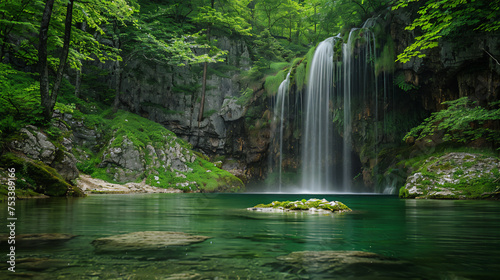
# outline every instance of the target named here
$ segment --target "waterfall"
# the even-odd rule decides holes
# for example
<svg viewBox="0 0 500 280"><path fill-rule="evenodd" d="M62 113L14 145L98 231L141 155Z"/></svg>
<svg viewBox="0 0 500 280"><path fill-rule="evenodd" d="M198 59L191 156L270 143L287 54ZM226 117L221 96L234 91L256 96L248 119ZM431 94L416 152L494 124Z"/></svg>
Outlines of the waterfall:
<svg viewBox="0 0 500 280"><path fill-rule="evenodd" d="M278 180L278 191L281 192L282 190L282 184L283 162L283 134L285 122L285 104L288 99L287 98L289 86L290 78L290 71L287 75L285 80L280 84L276 98L276 105L274 109L274 121L277 125L279 116L279 133L278 137L279 141L279 156L278 165L279 169Z"/></svg>
<svg viewBox="0 0 500 280"><path fill-rule="evenodd" d="M305 114L304 124L302 132L303 137L302 146L302 188L311 192L322 192L330 190L332 166L333 152L330 148L330 142L332 130L332 120L329 108L331 102L334 78L333 67L333 46L338 38L331 37L320 43L316 49L311 64L307 89L306 93L304 114Z"/></svg>
<svg viewBox="0 0 500 280"><path fill-rule="evenodd" d="M283 184L284 136L284 129L289 133L288 126L297 126L291 122L302 118L301 137L301 159L295 161L301 163L302 182L301 191L313 193L324 192L352 192L362 190L365 180L375 182L370 176L377 175L379 144L383 142L386 130L385 109L389 106L388 95L388 84L392 84L391 75L386 75L386 69L377 70L376 60L380 55L380 46L378 53L375 35L373 29L378 19L374 18L366 21L361 28L352 28L347 39L343 41L340 35L326 39L318 45L309 64L307 87L304 92L297 92L295 104L289 102L290 72L280 86L276 96L274 107L274 143L280 147L273 150L277 162L279 191ZM372 190L378 192L386 191L385 187L381 188L372 184ZM359 179L354 183L355 178L363 178L363 182ZM303 97L299 103L297 97ZM294 155L286 155L288 159Z"/></svg>
<svg viewBox="0 0 500 280"><path fill-rule="evenodd" d="M347 44L343 44L342 52L343 56L343 110L344 108L343 117L343 145L342 149L343 161L342 173L343 177L342 186L342 190L346 192L351 191L351 187L352 169L351 171L352 160L351 156L352 142L351 136L352 132L352 120L351 105L352 83L354 82L352 78L352 56L353 48L352 35L356 28L350 31Z"/></svg>

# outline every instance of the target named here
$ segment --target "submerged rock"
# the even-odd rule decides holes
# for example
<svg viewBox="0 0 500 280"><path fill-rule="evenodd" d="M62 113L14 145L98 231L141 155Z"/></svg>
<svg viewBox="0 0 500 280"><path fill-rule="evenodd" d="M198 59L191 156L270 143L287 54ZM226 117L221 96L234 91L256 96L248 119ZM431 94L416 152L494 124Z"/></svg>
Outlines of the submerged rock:
<svg viewBox="0 0 500 280"><path fill-rule="evenodd" d="M313 212L343 212L352 211L351 209L341 202L337 201L328 201L325 199L315 199L314 198L307 200L303 199L299 201L274 201L269 204L259 204L253 207L247 209L247 210L267 212L284 212L295 211L299 210Z"/></svg>
<svg viewBox="0 0 500 280"><path fill-rule="evenodd" d="M480 154L459 152L453 152L437 157L432 156L423 161L420 168L407 178L405 186L401 187L399 196L402 198L430 198L453 199L474 199L498 197L500 194L500 159L493 157Z"/></svg>
<svg viewBox="0 0 500 280"><path fill-rule="evenodd" d="M300 251L294 252L287 255L277 257L277 259L284 268L293 272L313 274L322 273L326 273L330 275L340 275L344 272L348 275L352 276L354 271L357 276L368 275L374 276L372 268L379 266L390 266L395 268L399 266L403 269L406 267L406 263L395 259L388 258L384 256L369 252L357 251Z"/></svg>
<svg viewBox="0 0 500 280"><path fill-rule="evenodd" d="M123 234L100 238L92 241L92 245L99 251L118 251L141 250L154 250L164 248L168 246L183 246L201 242L210 238L206 236L192 235L187 233L179 232L153 231L145 231L143 232L134 232L126 234Z"/></svg>
<svg viewBox="0 0 500 280"><path fill-rule="evenodd" d="M61 244L70 240L76 237L76 235L67 234L61 233L38 233L34 234L22 234L16 235L16 247L29 248L33 248L39 246L52 246ZM0 246L10 246L8 242L10 235L8 234L0 234Z"/></svg>

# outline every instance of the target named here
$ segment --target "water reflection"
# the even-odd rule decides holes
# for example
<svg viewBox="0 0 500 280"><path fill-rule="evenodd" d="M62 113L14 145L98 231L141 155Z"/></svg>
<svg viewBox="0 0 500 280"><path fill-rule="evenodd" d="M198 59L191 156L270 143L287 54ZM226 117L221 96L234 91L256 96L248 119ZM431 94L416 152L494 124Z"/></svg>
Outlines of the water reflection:
<svg viewBox="0 0 500 280"><path fill-rule="evenodd" d="M56 276L84 279L92 278L153 279L158 275L180 275L187 272L198 274L192 279L212 279L216 277L262 279L297 279L304 277L323 279L335 279L331 271L342 271L342 277L355 276L367 269L373 272L371 279L402 278L433 279L453 276L474 279L485 279L498 275L500 259L500 205L494 201L401 200L392 196L249 194L156 194L152 195L117 195L95 196L82 199L58 199L19 201L18 234L33 233L65 233L77 235L74 239L54 246L20 247L17 253L20 260L25 259L25 264L19 263L19 271L44 279L52 279ZM97 254L91 244L95 238L137 231L177 231L213 237L199 244L145 253L139 252ZM355 211L341 214L273 213L249 212L246 208L261 203L268 203L274 200L293 200L314 197L342 201ZM368 268L355 257L346 257L346 266L328 265L339 261L335 255L349 254L344 251L367 252L377 254L373 261L380 264ZM302 264L282 258L294 252L335 252L321 255L316 259L306 259ZM304 270L297 274L289 274L290 271L300 271L296 266L303 267L304 263L313 267L326 266L323 273ZM66 266L60 266L58 260L66 260ZM0 219L6 220L6 213L1 212ZM49 270L49 260L56 262ZM388 263L378 261L387 257Z"/></svg>

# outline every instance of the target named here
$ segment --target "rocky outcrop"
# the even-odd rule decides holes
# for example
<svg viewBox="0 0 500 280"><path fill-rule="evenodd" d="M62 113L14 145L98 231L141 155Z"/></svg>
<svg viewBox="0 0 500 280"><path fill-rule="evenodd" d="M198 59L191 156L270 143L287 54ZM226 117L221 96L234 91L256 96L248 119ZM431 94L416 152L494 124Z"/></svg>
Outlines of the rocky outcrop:
<svg viewBox="0 0 500 280"><path fill-rule="evenodd" d="M496 197L500 197L500 159L495 157L471 153L456 152L438 156L433 156L428 158L422 162L421 167L408 177L405 185L400 190L400 197L405 198L429 198L452 199L475 199Z"/></svg>
<svg viewBox="0 0 500 280"><path fill-rule="evenodd" d="M137 192L141 191L154 192L151 188L174 189L181 191L196 192L237 191L241 190L245 187L240 180L226 171L222 170L212 163L203 155L192 150L190 145L162 126L156 123L128 112L119 111L110 122L110 126L103 132L106 142L97 145L98 149L93 152L83 152L78 155L82 165L88 167L81 170L94 177L115 183L127 183L131 185L125 189L117 187L101 189L90 183L89 191L100 192ZM78 151L89 151L93 147L81 146Z"/></svg>
<svg viewBox="0 0 500 280"><path fill-rule="evenodd" d="M500 67L494 59L500 57L500 52L498 46L500 42L500 37L493 34L482 34L472 30L461 30L460 35L453 38L443 38L439 43L439 47L421 51L427 56L423 58L413 58L405 64L397 63L395 75L403 75L406 82L414 86L414 96L427 110L436 111L443 108L442 102L457 99L464 96L468 96L474 100L479 101L479 105L483 106L488 102L500 99ZM416 36L420 35L417 30L404 30L417 16L418 5L411 5L407 8L397 10L393 12L391 24L391 35L395 43L396 54L402 53L404 49L414 42Z"/></svg>
<svg viewBox="0 0 500 280"><path fill-rule="evenodd" d="M204 114L203 122L197 123L200 104L199 100L202 80L202 70L200 66L188 66L184 67L153 65L136 60L130 62L122 78L121 87L124 91L120 98L121 107L138 114L163 125L180 137L191 143L195 149L200 149L209 154L224 154L224 148L226 144L228 123L236 120L242 117L243 108L230 101L240 96L241 86L237 74L243 70L248 70L250 66L249 50L244 42L223 37L217 40L217 44L220 49L228 51L226 62L210 64L207 80L207 89L205 97Z"/></svg>
<svg viewBox="0 0 500 280"><path fill-rule="evenodd" d="M82 190L86 194L119 194L142 193L178 193L182 192L181 190L172 188L167 188L154 187L146 184L144 180L139 183L130 182L123 184L118 184L110 183L100 179L93 178L89 175L81 174L77 180L76 184L78 188Z"/></svg>
<svg viewBox="0 0 500 280"><path fill-rule="evenodd" d="M22 154L16 153L6 153L0 157L0 166L12 168L16 169L16 192L18 188L28 192L28 196L37 195L31 193L31 191L53 197L70 196L83 196L84 194L78 188L64 180L56 170L40 161L31 159ZM26 196L23 193L22 196Z"/></svg>
<svg viewBox="0 0 500 280"><path fill-rule="evenodd" d="M17 181L16 185L18 190L16 194L20 197L41 197L39 194L50 196L80 196L84 194L71 182L80 175L76 165L77 160L73 154L73 143L70 130L66 124L58 119L54 119L52 126L43 129L30 125L20 130L8 144L9 149L11 152L3 154L0 158L0 165L4 167L15 168L16 172Z"/></svg>
<svg viewBox="0 0 500 280"><path fill-rule="evenodd" d="M67 181L77 178L79 173L76 164L76 159L72 153L72 141L70 137L66 137L65 133L69 131L67 127L62 123L57 126L63 133L60 140L62 144L57 143L57 141L50 141L45 133L44 133L38 128L31 125L21 129L17 138L10 143L10 147L14 150L22 153L31 159L40 161L47 165L52 167Z"/></svg>

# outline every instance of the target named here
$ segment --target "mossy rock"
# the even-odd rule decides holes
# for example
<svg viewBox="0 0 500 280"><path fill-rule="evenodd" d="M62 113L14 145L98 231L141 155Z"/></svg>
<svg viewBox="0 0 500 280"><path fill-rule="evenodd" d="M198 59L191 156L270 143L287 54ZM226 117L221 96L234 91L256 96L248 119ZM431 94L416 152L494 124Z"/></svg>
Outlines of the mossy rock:
<svg viewBox="0 0 500 280"><path fill-rule="evenodd" d="M56 170L41 162L18 156L12 153L8 153L0 157L0 165L5 167L12 168L12 167L16 169L16 178L24 178L32 183L36 186L32 186L36 192L55 197L68 196L85 196L78 188L67 183Z"/></svg>
<svg viewBox="0 0 500 280"><path fill-rule="evenodd" d="M407 178L405 186L400 189L399 194L399 198L421 198L444 199L480 199L495 198L500 190L500 159L493 156L489 156L477 153L453 152L439 155L431 155L419 163L420 167Z"/></svg>
<svg viewBox="0 0 500 280"><path fill-rule="evenodd" d="M274 201L268 204L259 204L253 207L247 209L247 210L269 212L285 212L297 210L304 210L312 212L345 212L352 211L350 208L341 202L337 201L328 201L325 199L317 199L313 198L308 200L304 199L295 201Z"/></svg>

